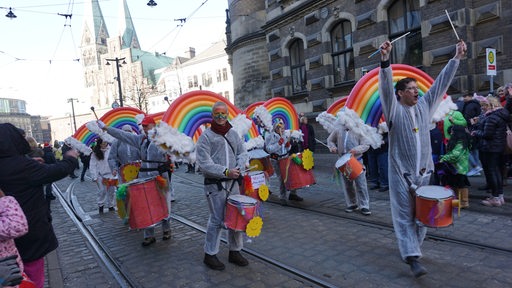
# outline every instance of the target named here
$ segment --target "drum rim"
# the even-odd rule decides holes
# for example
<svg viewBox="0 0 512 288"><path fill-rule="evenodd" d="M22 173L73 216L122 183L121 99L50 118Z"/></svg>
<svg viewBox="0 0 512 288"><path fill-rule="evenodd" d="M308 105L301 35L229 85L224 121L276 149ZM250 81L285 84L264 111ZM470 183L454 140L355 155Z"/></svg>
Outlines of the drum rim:
<svg viewBox="0 0 512 288"><path fill-rule="evenodd" d="M453 190L449 189L445 187L434 185L426 185L419 187L415 192L417 196L426 199L441 200L453 198L453 194L454 196ZM430 197L428 197L433 195L428 195L422 194L421 195L421 190L425 190L430 188L427 187L431 187L430 189L432 189L432 187L436 187L435 190L441 190L437 192L449 193L449 195L439 195L439 197L434 197L436 198ZM436 195L434 195L434 196L438 196ZM439 194L441 193L436 193Z"/></svg>
<svg viewBox="0 0 512 288"><path fill-rule="evenodd" d="M349 161L352 156L352 154L350 153L346 153L342 156L336 161L335 165L337 168L342 166ZM342 160L345 160L342 163L338 163ZM341 165L338 165L339 164Z"/></svg>
<svg viewBox="0 0 512 288"><path fill-rule="evenodd" d="M126 183L128 185L133 184L137 184L149 182L155 179L157 177L155 176L151 176L153 177L137 178L132 180Z"/></svg>
<svg viewBox="0 0 512 288"><path fill-rule="evenodd" d="M258 201L250 196L238 194L233 194L235 195L230 195L227 200L229 202L234 204L238 203L243 204L245 204L249 206L256 205ZM252 201L250 202L244 202L238 201L235 199L233 199L234 197L239 198L245 199L246 198L250 200Z"/></svg>

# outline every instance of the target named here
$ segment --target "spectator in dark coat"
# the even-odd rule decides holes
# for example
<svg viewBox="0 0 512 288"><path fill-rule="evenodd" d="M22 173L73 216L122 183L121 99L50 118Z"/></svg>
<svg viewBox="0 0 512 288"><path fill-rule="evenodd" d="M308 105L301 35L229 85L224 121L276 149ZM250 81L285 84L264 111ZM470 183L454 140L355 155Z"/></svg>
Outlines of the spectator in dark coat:
<svg viewBox="0 0 512 288"><path fill-rule="evenodd" d="M69 150L72 150L72 148L69 144L69 143L64 142L61 149L62 153L62 155L66 154ZM79 165L77 161L77 164L75 168L69 175L69 177L73 179L74 179L79 177L75 175L75 170L79 168Z"/></svg>
<svg viewBox="0 0 512 288"><path fill-rule="evenodd" d="M315 152L316 143L315 136L314 127L313 129L312 125L308 124L308 118L304 116L303 115L300 119L300 130L302 131L303 135L303 150L308 149L312 152Z"/></svg>
<svg viewBox="0 0 512 288"><path fill-rule="evenodd" d="M36 287L44 287L44 256L57 248L58 243L49 219L49 215L43 190L43 185L63 178L76 168L78 153L74 150L68 151L64 156L63 160L55 164L45 164L25 156L30 150L29 144L22 136L16 127L9 123L2 123L0 127L0 188L9 196L13 196L19 203L27 219L29 230L27 234L15 240L18 249L25 267L25 271L31 280L36 281Z"/></svg>
<svg viewBox="0 0 512 288"><path fill-rule="evenodd" d="M506 145L506 126L511 114L504 108L496 97L488 97L490 107L486 114L486 116L480 124L481 129L472 131L472 135L478 137L479 141L482 165L487 182L492 194L492 196L482 202L483 205L496 207L504 204L503 191L503 181L502 174L499 168L500 159L503 157L503 152Z"/></svg>
<svg viewBox="0 0 512 288"><path fill-rule="evenodd" d="M479 101L473 98L473 94L467 92L464 97L464 103L463 108L461 112L466 120L468 126L467 126L470 132L474 130L475 128L471 123L470 119L477 117L481 114L481 106ZM469 164L470 162L470 170L467 174L468 176L477 175L482 169L482 168L479 162L479 158L477 146L477 139L472 139L470 151Z"/></svg>

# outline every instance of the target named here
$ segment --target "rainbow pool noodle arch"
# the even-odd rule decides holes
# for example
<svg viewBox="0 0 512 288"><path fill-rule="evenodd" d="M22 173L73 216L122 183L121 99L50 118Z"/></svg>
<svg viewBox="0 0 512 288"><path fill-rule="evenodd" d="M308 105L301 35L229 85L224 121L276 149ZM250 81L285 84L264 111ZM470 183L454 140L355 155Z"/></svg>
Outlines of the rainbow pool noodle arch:
<svg viewBox="0 0 512 288"><path fill-rule="evenodd" d="M346 104L348 97L345 97L338 100L337 100L330 105L326 111L326 112L336 116L337 114Z"/></svg>
<svg viewBox="0 0 512 288"><path fill-rule="evenodd" d="M366 124L376 127L383 119L382 107L378 91L378 80L379 68L375 68L361 78L352 89L346 101L345 106L355 111ZM422 96L428 91L434 81L430 76L423 71L415 67L403 64L393 64L391 65L393 72L393 82L394 84L401 79L408 77L416 79L419 89L419 95Z"/></svg>
<svg viewBox="0 0 512 288"><path fill-rule="evenodd" d="M281 119L283 122L286 130L299 130L299 123L298 114L295 108L292 103L288 100L284 98L280 97L277 97L269 99L263 105L268 111L272 116L273 122L277 118Z"/></svg>
<svg viewBox="0 0 512 288"><path fill-rule="evenodd" d="M88 146L89 146L94 142L97 137L98 139L98 135L93 133L89 131L85 124L82 124L73 135L72 137L78 140Z"/></svg>
<svg viewBox="0 0 512 288"><path fill-rule="evenodd" d="M125 125L130 125L135 132L140 133L139 128L135 119L135 116L139 114L145 114L144 112L136 108L128 107L118 107L120 108L115 108L109 111L105 114L99 119L103 122L109 127L114 127L120 129ZM98 136L94 133L90 132L84 124L77 130L73 137L88 146L93 143Z"/></svg>
<svg viewBox="0 0 512 288"><path fill-rule="evenodd" d="M225 98L216 93L205 90L199 90L197 91L192 91L182 95L173 101L168 109L164 114L162 118L162 121L175 128L180 132L185 134L190 137L196 142L203 130L202 126L211 123L212 119L211 114L213 104L219 101L226 103L228 107L228 119L231 120L242 112ZM253 138L259 136L254 123L245 138Z"/></svg>

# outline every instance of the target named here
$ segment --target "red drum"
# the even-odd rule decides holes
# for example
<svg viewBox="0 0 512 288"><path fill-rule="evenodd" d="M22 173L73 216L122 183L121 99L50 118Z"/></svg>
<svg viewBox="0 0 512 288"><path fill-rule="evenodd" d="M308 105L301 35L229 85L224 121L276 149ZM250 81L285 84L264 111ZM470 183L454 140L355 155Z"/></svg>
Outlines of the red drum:
<svg viewBox="0 0 512 288"><path fill-rule="evenodd" d="M349 180L353 181L363 173L363 166L351 153L347 153L342 156L335 164L335 166L341 173L343 175Z"/></svg>
<svg viewBox="0 0 512 288"><path fill-rule="evenodd" d="M155 177L149 177L151 178L138 179L128 182L128 190L127 197L129 221L130 228L135 229L139 229L148 227L159 222L165 218L168 217L169 213L165 194L167 193L169 187L159 188Z"/></svg>
<svg viewBox="0 0 512 288"><path fill-rule="evenodd" d="M453 210L454 204L452 203L453 199L453 190L440 186L427 185L421 187L416 190L416 218L426 226L431 227L445 227L451 225L453 222Z"/></svg>
<svg viewBox="0 0 512 288"><path fill-rule="evenodd" d="M268 179L266 173L263 171L251 171L243 178L244 180L243 191L245 195L253 198L257 200L261 200L258 193L259 193L259 187L262 185L266 185L268 188Z"/></svg>
<svg viewBox="0 0 512 288"><path fill-rule="evenodd" d="M280 166L281 177L284 183L287 190L293 190L312 185L316 183L312 170L305 170L302 165L300 165L292 161L292 156L278 160L279 168ZM302 154L297 154L298 158L302 159Z"/></svg>
<svg viewBox="0 0 512 288"><path fill-rule="evenodd" d="M227 200L227 202L224 221L227 228L237 231L245 231L248 223L256 214L258 205L258 201L255 199L247 196L241 195L230 195Z"/></svg>

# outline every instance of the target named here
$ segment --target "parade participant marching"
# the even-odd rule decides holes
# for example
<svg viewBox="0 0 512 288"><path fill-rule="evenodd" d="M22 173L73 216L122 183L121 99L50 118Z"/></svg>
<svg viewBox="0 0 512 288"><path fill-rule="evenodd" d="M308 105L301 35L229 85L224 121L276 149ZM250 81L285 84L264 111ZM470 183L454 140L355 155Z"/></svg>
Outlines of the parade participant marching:
<svg viewBox="0 0 512 288"><path fill-rule="evenodd" d="M108 161L111 169L114 176L118 176L120 183L125 182L123 178L121 169L124 165L138 161L140 161L141 157L140 151L140 147L135 147L128 144L122 141L116 140L111 145ZM122 127L122 130L137 135L132 129L130 125L127 124Z"/></svg>
<svg viewBox="0 0 512 288"><path fill-rule="evenodd" d="M371 147L367 144L363 144L362 139L350 130L350 128L343 126L337 126L337 128L331 133L327 139L327 144L331 153L337 153L340 157L350 152L362 165L362 155ZM365 173L363 172L354 180L347 179L346 177L342 177L344 186L343 190L347 207L345 210L348 214L359 209L363 215L371 215L371 212L369 208L369 197Z"/></svg>
<svg viewBox="0 0 512 288"><path fill-rule="evenodd" d="M273 165L280 182L280 201L282 205L287 205L286 189L282 174L285 171L281 171L280 166L278 162L280 159L287 158L292 145L289 141L285 141L284 137L284 123L279 119L277 119L273 126L272 132L268 133L265 139L265 146L266 152L271 155ZM303 201L303 198L296 194L296 190L291 190L288 199L294 201Z"/></svg>
<svg viewBox="0 0 512 288"><path fill-rule="evenodd" d="M97 202L100 215L104 212L104 206L106 205L109 211L115 211L115 191L117 183L117 178L113 175L108 163L108 159L110 152L110 148L109 143L100 138L96 139L96 144L93 149L90 160L90 168L89 166L91 177L93 182L96 182L98 189Z"/></svg>
<svg viewBox="0 0 512 288"><path fill-rule="evenodd" d="M100 120L97 121L99 127L104 130L109 134L119 140L139 149L142 162L141 172L139 173L139 178L150 177L160 174L165 178L167 173L163 169L167 160L166 155L159 150L153 143L147 135L151 129L153 129L156 124L155 120L149 116L145 116L141 123L144 132L138 135L112 127L108 127ZM146 247L156 242L154 227L149 227L144 230L144 239L142 243L142 246ZM162 240L169 240L171 237L171 230L169 220L169 218L166 218L161 221L163 233ZM156 170L151 172L147 170ZM142 172L145 170L149 172Z"/></svg>
<svg viewBox="0 0 512 288"><path fill-rule="evenodd" d="M466 45L463 41L459 41L456 46L456 53L441 72L428 91L420 98L418 92L418 84L414 78L405 78L398 81L393 88L393 75L390 63L391 43L387 41L380 45L381 61L381 68L379 72L379 93L383 111L389 130L389 182L390 200L393 224L399 247L400 253L404 261L410 265L411 270L415 277L420 277L428 272L418 261L422 254L420 249L428 228L415 221L415 195L410 192L410 185L408 181L417 186L427 185L430 177L429 172L434 170L430 141L429 127L433 115L440 103L455 75L461 58L465 55ZM407 173L411 179L407 181Z"/></svg>
<svg viewBox="0 0 512 288"><path fill-rule="evenodd" d="M212 108L212 118L211 127L205 130L200 136L196 145L197 163L205 178L204 191L207 199L210 212L207 227L204 249L205 254L203 262L210 268L216 270L224 270L225 266L216 256L219 251L221 231L223 227L227 196L240 194L237 180L241 174L241 169L245 168L248 158L244 142L228 121L228 106L223 102L216 102ZM235 231L228 228L229 262L239 266L247 266L248 262L240 252L243 247L243 231Z"/></svg>

